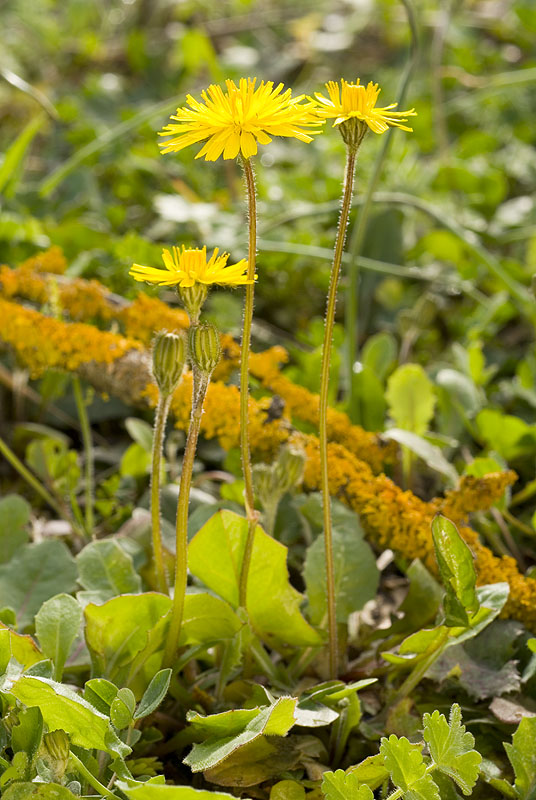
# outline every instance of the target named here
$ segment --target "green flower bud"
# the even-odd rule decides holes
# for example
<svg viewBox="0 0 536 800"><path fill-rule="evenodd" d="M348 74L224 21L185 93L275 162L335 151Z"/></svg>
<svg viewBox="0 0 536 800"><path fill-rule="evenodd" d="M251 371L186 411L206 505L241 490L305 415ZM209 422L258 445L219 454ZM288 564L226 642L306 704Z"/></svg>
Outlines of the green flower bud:
<svg viewBox="0 0 536 800"><path fill-rule="evenodd" d="M288 446L281 449L279 456L275 464L275 472L277 483L283 492L289 491L299 485L303 478L305 459L305 454L302 450L292 446Z"/></svg>
<svg viewBox="0 0 536 800"><path fill-rule="evenodd" d="M44 734L43 739L44 748L47 754L53 759L59 761L63 761L69 759L70 745L67 733L61 729L59 729L54 731Z"/></svg>
<svg viewBox="0 0 536 800"><path fill-rule="evenodd" d="M276 481L273 466L264 463L260 463L253 466L252 470L253 480L255 492L263 508L270 504L275 495L278 495Z"/></svg>
<svg viewBox="0 0 536 800"><path fill-rule="evenodd" d="M193 325L197 324L201 310L208 293L208 287L204 284L195 282L193 286L189 287L178 287L178 292L181 300L188 314Z"/></svg>
<svg viewBox="0 0 536 800"><path fill-rule="evenodd" d="M193 365L202 373L207 376L211 374L220 361L221 355L221 347L220 334L217 328L211 323L204 322L200 324L193 326L189 329L188 338L189 357Z"/></svg>
<svg viewBox="0 0 536 800"><path fill-rule="evenodd" d="M152 365L154 377L162 395L167 396L173 393L181 379L186 359L185 335L180 333L159 332L154 339L152 354Z"/></svg>

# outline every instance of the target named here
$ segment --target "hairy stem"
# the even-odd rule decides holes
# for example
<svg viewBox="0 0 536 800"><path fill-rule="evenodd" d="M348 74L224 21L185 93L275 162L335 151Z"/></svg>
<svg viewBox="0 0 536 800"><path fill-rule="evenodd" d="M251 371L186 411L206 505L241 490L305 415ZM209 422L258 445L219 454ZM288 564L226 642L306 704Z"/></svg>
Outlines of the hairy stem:
<svg viewBox="0 0 536 800"><path fill-rule="evenodd" d="M342 203L336 239L328 294L323 345L319 405L319 431L321 478L321 490L322 494L326 571L329 649L329 668L330 678L336 679L338 666L338 652L332 533L331 504L329 489L329 482L327 448L327 422L329 382L332 344L338 284L345 239L352 197L357 149L348 146L343 189Z"/></svg>
<svg viewBox="0 0 536 800"><path fill-rule="evenodd" d="M85 493L85 511L84 515L86 531L89 536L93 536L94 520L93 510L94 492L94 467L93 450L91 429L85 401L83 396L80 378L76 376L73 379L73 385L74 397L79 419L84 453Z"/></svg>
<svg viewBox="0 0 536 800"><path fill-rule="evenodd" d="M182 466L177 512L176 527L176 562L173 603L171 611L170 625L164 654L163 667L173 667L173 662L177 652L179 639L182 623L187 582L187 551L188 539L187 535L189 500L192 474L203 410L203 406L209 382L209 377L201 376L193 383L198 387L192 402L192 411Z"/></svg>
<svg viewBox="0 0 536 800"><path fill-rule="evenodd" d="M246 284L241 350L240 383L240 447L245 489L244 493L248 530L239 583L239 602L242 607L246 607L247 586L255 533L258 517L254 507L254 494L249 437L248 403L249 399L249 358L254 299L254 282L256 266L256 226L257 222L255 177L250 159L244 159L243 164L248 206L248 265L247 278L251 283Z"/></svg>
<svg viewBox="0 0 536 800"><path fill-rule="evenodd" d="M172 396L160 394L155 416L152 450L151 497L151 511L152 533L153 555L155 567L157 587L160 592L168 594L168 584L163 551L161 531L160 496L160 481L163 441Z"/></svg>

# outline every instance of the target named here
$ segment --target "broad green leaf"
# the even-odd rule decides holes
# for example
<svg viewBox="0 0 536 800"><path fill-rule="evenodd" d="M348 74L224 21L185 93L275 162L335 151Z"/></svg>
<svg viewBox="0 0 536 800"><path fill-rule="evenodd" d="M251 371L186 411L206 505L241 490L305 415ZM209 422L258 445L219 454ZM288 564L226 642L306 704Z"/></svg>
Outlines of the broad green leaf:
<svg viewBox="0 0 536 800"><path fill-rule="evenodd" d="M205 592L198 592L185 595L185 601L183 623L179 643L182 645L215 642L233 638L241 630L243 624L229 604L220 598Z"/></svg>
<svg viewBox="0 0 536 800"><path fill-rule="evenodd" d="M39 784L29 782L15 783L2 793L3 800L42 800L72 800L76 797L67 788L57 784Z"/></svg>
<svg viewBox="0 0 536 800"><path fill-rule="evenodd" d="M150 632L158 630L158 641L155 645L156 650L163 643L164 629L162 625L156 626L163 621L171 606L170 598L158 593L145 593L115 597L101 605L89 604L84 611L86 622L85 634L88 647L92 655L96 669L101 676L113 679L122 667L128 666L135 656L147 646Z"/></svg>
<svg viewBox="0 0 536 800"><path fill-rule="evenodd" d="M43 655L35 642L31 636L19 634L0 624L0 664L4 670L12 656L17 662L26 668L43 660Z"/></svg>
<svg viewBox="0 0 536 800"><path fill-rule="evenodd" d="M125 421L125 426L132 439L146 451L151 454L152 450L153 436L153 428L149 423L136 417L128 417Z"/></svg>
<svg viewBox="0 0 536 800"><path fill-rule="evenodd" d="M356 766L349 768L348 772L355 774L359 783L368 785L373 791L383 784L389 776L389 772L385 768L383 757L380 752L374 756L370 756Z"/></svg>
<svg viewBox="0 0 536 800"><path fill-rule="evenodd" d="M151 453L146 450L138 443L134 442L127 449L123 455L120 464L120 472L121 476L125 477L142 478L150 472L151 466Z"/></svg>
<svg viewBox="0 0 536 800"><path fill-rule="evenodd" d="M473 735L467 731L461 720L461 710L459 704L453 704L450 711L449 722L437 709L431 714L425 713L423 718L424 730L424 738L428 745L430 754L438 768L444 773L454 780L465 795L470 795L479 775L479 769L482 757L474 748L475 741Z"/></svg>
<svg viewBox="0 0 536 800"><path fill-rule="evenodd" d="M261 710L243 726L242 731L233 735L222 736L221 733L211 736L203 743L194 745L184 762L195 772L210 770L218 765L236 751L263 736L285 736L295 723L294 712L297 702L297 698L287 697L281 697L274 704Z"/></svg>
<svg viewBox="0 0 536 800"><path fill-rule="evenodd" d="M420 746L411 744L406 737L397 738L394 734L387 738L381 738L380 752L383 757L385 768L389 771L393 783L404 792L404 800L440 800L439 791L430 774L426 774L426 766L422 755Z"/></svg>
<svg viewBox="0 0 536 800"><path fill-rule="evenodd" d="M158 671L154 676L146 690L133 716L137 720L145 717L152 713L160 704L165 697L170 683L172 671L170 668Z"/></svg>
<svg viewBox="0 0 536 800"><path fill-rule="evenodd" d="M116 729L121 730L125 729L131 724L136 705L134 693L127 687L119 689L110 706L110 718Z"/></svg>
<svg viewBox="0 0 536 800"><path fill-rule="evenodd" d="M104 600L123 594L136 593L141 590L141 578L135 571L131 557L123 550L115 540L109 539L102 540L91 542L77 555L77 563L79 574L79 582L86 590L100 592Z"/></svg>
<svg viewBox="0 0 536 800"><path fill-rule="evenodd" d="M374 554L365 539L357 515L348 511L346 516L334 515L333 534L333 550L335 585L337 605L337 621L346 624L350 614L363 608L366 602L375 597L379 581L379 575ZM325 620L327 613L325 548L323 535L319 535L307 551L304 572L310 616L313 623L319 625Z"/></svg>
<svg viewBox="0 0 536 800"><path fill-rule="evenodd" d="M286 562L287 548L269 536L258 525L255 532L249 576L246 604L251 623L262 639L275 647L298 646L313 646L322 643L319 634L306 622L299 610L301 595L289 583ZM248 525L247 520L231 511L223 510L213 516L195 535L189 546L189 567L192 573L206 585L236 608L239 604L238 583L247 535Z"/></svg>
<svg viewBox="0 0 536 800"><path fill-rule="evenodd" d="M109 719L100 713L79 695L66 686L44 678L22 676L9 688L9 693L28 707L39 706L45 723L50 731L62 729L69 735L72 744L88 749L97 749L125 757L130 752L130 748L121 742L111 728Z"/></svg>
<svg viewBox="0 0 536 800"><path fill-rule="evenodd" d="M382 653L382 657L390 663L402 665L410 663L418 658L425 655L429 655L440 647L442 647L446 641L448 630L446 626L438 626L431 629L422 629L404 639L399 648L398 654L386 652Z"/></svg>
<svg viewBox="0 0 536 800"><path fill-rule="evenodd" d="M389 413L397 427L422 436L426 431L434 413L436 399L433 385L421 366L416 364L405 364L395 370L389 378L386 396L389 407Z"/></svg>
<svg viewBox="0 0 536 800"><path fill-rule="evenodd" d="M305 800L305 788L302 784L289 779L279 781L271 787L269 800Z"/></svg>
<svg viewBox="0 0 536 800"><path fill-rule="evenodd" d="M213 767L204 771L204 777L207 781L224 786L241 787L248 787L271 780L279 778L297 767L301 758L301 753L297 743L300 737L291 737L284 739L272 736L268 737L262 736L238 748L222 761Z"/></svg>
<svg viewBox="0 0 536 800"><path fill-rule="evenodd" d="M380 381L384 381L395 361L397 356L397 344L393 334L386 332L382 332L373 335L368 338L362 349L361 358L363 365L371 369Z"/></svg>
<svg viewBox="0 0 536 800"><path fill-rule="evenodd" d="M373 800L374 796L370 788L366 785L360 785L357 776L351 772L347 773L340 769L335 772L324 772L321 788L323 795L327 800Z"/></svg>
<svg viewBox="0 0 536 800"><path fill-rule="evenodd" d="M126 788L123 784L119 784L122 790L129 800L235 800L235 796L226 793L218 792L213 792L206 790L198 790L188 786L178 786L148 785L131 788ZM246 797L242 800L248 800Z"/></svg>
<svg viewBox="0 0 536 800"><path fill-rule="evenodd" d="M436 382L445 392L449 400L462 414L473 418L481 408L485 397L479 390L468 376L456 370L450 368L446 368L439 371L436 377Z"/></svg>
<svg viewBox="0 0 536 800"><path fill-rule="evenodd" d="M440 448L413 432L397 428L391 428L384 432L383 436L388 439L394 440L408 449L424 461L430 468L443 475L454 485L458 482L459 477L457 471L444 456Z"/></svg>
<svg viewBox="0 0 536 800"><path fill-rule="evenodd" d="M30 518L31 508L25 499L15 494L10 494L0 499L0 564L7 563L13 556L20 547L28 542L28 535L26 528Z"/></svg>
<svg viewBox="0 0 536 800"><path fill-rule="evenodd" d="M536 451L536 425L530 425L518 416L508 415L496 410L485 408L476 416L476 423L481 439L487 444L489 448L497 453L508 462L525 455L532 454Z"/></svg>
<svg viewBox="0 0 536 800"><path fill-rule="evenodd" d="M78 602L68 594L59 594L45 602L41 607L35 618L36 633L43 653L54 662L56 680L61 680L63 669L71 648L79 631L82 619L82 610Z"/></svg>
<svg viewBox="0 0 536 800"><path fill-rule="evenodd" d="M521 800L535 800L536 796L536 717L524 717L521 721L512 738L512 743L505 743L504 746L515 773L515 788Z"/></svg>
<svg viewBox="0 0 536 800"><path fill-rule="evenodd" d="M469 625L469 614L473 614L480 608L476 592L476 573L472 554L469 548L459 534L455 525L443 515L437 515L432 522L432 532L436 556L441 578L446 590L444 605L447 626Z"/></svg>
<svg viewBox="0 0 536 800"><path fill-rule="evenodd" d="M112 683L103 678L94 678L86 682L84 689L84 699L90 703L101 713L105 715L109 715L111 705L118 692L118 688Z"/></svg>
<svg viewBox="0 0 536 800"><path fill-rule="evenodd" d="M194 731L204 738L221 738L235 736L242 732L251 720L255 719L260 713L260 707L248 709L235 709L211 715L205 716L195 712L187 712L187 719Z"/></svg>
<svg viewBox="0 0 536 800"><path fill-rule="evenodd" d="M39 708L33 707L18 713L18 724L13 727L11 735L11 746L14 753L22 751L28 756L28 767L31 767L40 745L43 733L43 718ZM28 769L27 779L31 779L30 769Z"/></svg>
<svg viewBox="0 0 536 800"><path fill-rule="evenodd" d="M75 588L76 569L74 560L65 544L57 540L46 540L39 543L22 545L9 563L0 566L0 607L10 606L16 611L19 628L23 629L33 622L34 616L44 602L59 592L71 593Z"/></svg>

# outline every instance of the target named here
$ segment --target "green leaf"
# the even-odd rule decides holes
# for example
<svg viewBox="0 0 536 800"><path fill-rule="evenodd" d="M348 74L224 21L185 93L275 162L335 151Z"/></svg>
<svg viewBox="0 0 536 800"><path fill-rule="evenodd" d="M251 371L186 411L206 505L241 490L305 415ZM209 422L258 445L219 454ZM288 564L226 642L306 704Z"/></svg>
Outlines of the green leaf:
<svg viewBox="0 0 536 800"><path fill-rule="evenodd" d="M337 604L337 621L345 624L350 614L363 608L366 602L375 597L379 581L379 572L376 566L376 559L369 545L364 538L364 533L356 514L345 509L344 513L333 514L333 548L335 589ZM324 537L320 534L307 551L304 572L310 617L314 624L320 625L326 617L327 609L325 552Z"/></svg>
<svg viewBox="0 0 536 800"><path fill-rule="evenodd" d="M152 453L153 433L153 429L151 425L145 421L136 417L128 417L125 421L125 426L132 439L146 451L150 454Z"/></svg>
<svg viewBox="0 0 536 800"><path fill-rule="evenodd" d="M45 602L41 607L35 618L36 633L43 653L54 662L55 670L55 680L61 680L63 669L71 648L79 631L82 619L82 610L78 602L68 594L59 594Z"/></svg>
<svg viewBox="0 0 536 800"><path fill-rule="evenodd" d="M40 746L43 733L43 718L39 708L35 707L26 709L18 714L18 724L13 727L11 737L11 746L14 753L21 751L26 753L28 757L28 767L31 768L32 764ZM28 768L28 773L25 777L29 779L32 777Z"/></svg>
<svg viewBox="0 0 536 800"><path fill-rule="evenodd" d="M11 197L14 195L16 186L18 182L18 176L21 170L25 154L32 141L43 125L46 118L44 114L39 114L26 125L18 136L5 152L3 162L0 167L0 192L6 197Z"/></svg>
<svg viewBox="0 0 536 800"><path fill-rule="evenodd" d="M10 659L12 657L22 666L26 668L43 660L43 655L35 642L31 636L18 634L10 629L0 625L0 665L2 668L0 672L5 670Z"/></svg>
<svg viewBox="0 0 536 800"><path fill-rule="evenodd" d="M424 461L430 468L443 475L449 480L451 484L456 485L459 478L457 471L444 456L439 447L426 440L426 439L412 432L397 428L391 428L383 433L384 438L394 440L408 449Z"/></svg>
<svg viewBox="0 0 536 800"><path fill-rule="evenodd" d="M120 474L124 477L143 478L150 472L151 466L151 454L139 444L135 442L129 446L121 458L120 467Z"/></svg>
<svg viewBox="0 0 536 800"><path fill-rule="evenodd" d="M72 744L88 749L96 749L125 757L130 752L130 748L121 742L112 730L108 718L101 714L85 700L66 686L44 678L22 676L7 691L28 707L39 706L45 723L50 731L62 729L69 735Z"/></svg>
<svg viewBox="0 0 536 800"><path fill-rule="evenodd" d="M373 791L383 784L385 780L389 777L389 773L385 767L382 755L379 753L373 756L370 756L356 766L349 768L349 771L356 776L360 784L367 784Z"/></svg>
<svg viewBox="0 0 536 800"><path fill-rule="evenodd" d="M28 535L26 528L30 518L31 508L27 501L23 498L15 494L10 494L0 499L0 564L4 564L10 560L18 549L28 541Z"/></svg>
<svg viewBox="0 0 536 800"><path fill-rule="evenodd" d="M269 536L258 525L255 532L249 576L246 604L250 621L261 638L273 647L302 646L312 646L321 644L321 637L306 621L301 614L299 608L302 597L289 583L286 563L287 548ZM206 585L236 608L239 604L239 576L244 553L248 527L247 520L231 511L223 510L217 513L199 530L190 543L188 560L190 571Z"/></svg>
<svg viewBox="0 0 536 800"><path fill-rule="evenodd" d="M360 785L357 776L352 773L346 773L340 769L335 772L324 772L321 788L324 796L327 800L373 800L374 796L370 788L366 785Z"/></svg>
<svg viewBox="0 0 536 800"><path fill-rule="evenodd" d="M487 408L481 411L476 418L476 423L481 439L487 444L489 448L497 453L507 461L511 461L522 456L532 454L536 451L536 425L529 425L519 417L505 414L499 411Z"/></svg>
<svg viewBox="0 0 536 800"><path fill-rule="evenodd" d="M461 720L461 710L459 704L452 704L448 724L444 715L436 710L431 714L425 713L423 718L424 730L424 738L429 747L430 754L438 768L444 773L454 780L465 795L470 795L479 775L479 769L482 757L474 748L475 741L473 735L467 731Z"/></svg>
<svg viewBox="0 0 536 800"><path fill-rule="evenodd" d="M65 544L57 540L46 540L39 543L24 545L17 551L9 563L0 566L0 606L10 606L16 610L19 628L23 629L33 622L34 616L44 602L59 592L71 593L75 588L76 569L74 560Z"/></svg>
<svg viewBox="0 0 536 800"><path fill-rule="evenodd" d="M385 332L380 332L369 337L363 347L361 355L361 360L364 366L369 368L378 378L380 381L384 381L395 361L397 356L397 345L396 340L392 334Z"/></svg>
<svg viewBox="0 0 536 800"><path fill-rule="evenodd" d="M269 800L305 800L305 787L296 781L287 779L279 781L271 787Z"/></svg>
<svg viewBox="0 0 536 800"><path fill-rule="evenodd" d="M383 756L385 768L389 771L393 783L404 792L404 800L440 800L438 789L431 776L427 773L420 746L411 744L406 737L397 738L394 734L387 738L381 738L380 752Z"/></svg>
<svg viewBox="0 0 536 800"><path fill-rule="evenodd" d="M105 715L109 715L111 705L118 692L118 688L112 683L103 678L95 678L87 681L84 688L84 699L90 703L101 713Z"/></svg>
<svg viewBox="0 0 536 800"><path fill-rule="evenodd" d="M472 554L468 546L459 534L455 525L443 515L437 515L432 522L432 532L436 556L441 578L446 590L444 605L447 626L469 625L469 614L473 614L478 611L479 603L476 591L476 573Z"/></svg>
<svg viewBox="0 0 536 800"><path fill-rule="evenodd" d="M504 745L515 775L515 788L521 800L535 800L536 796L536 717L523 717L512 739L512 743L505 743Z"/></svg>
<svg viewBox="0 0 536 800"><path fill-rule="evenodd" d="M178 786L148 785L131 788L126 788L123 783L119 783L120 787L129 800L236 800L235 796L226 793L218 792L212 792L205 790L198 790L188 786ZM241 800L248 800L248 798L244 798Z"/></svg>
<svg viewBox="0 0 536 800"><path fill-rule="evenodd" d="M179 643L181 645L217 642L233 638L243 627L243 623L228 603L220 598L205 592L198 592L186 595L184 608L183 623Z"/></svg>
<svg viewBox="0 0 536 800"><path fill-rule="evenodd" d="M128 727L132 722L136 704L135 696L131 690L127 687L119 689L110 706L110 718L113 724L118 730L122 730Z"/></svg>
<svg viewBox="0 0 536 800"><path fill-rule="evenodd" d="M434 413L436 399L433 385L421 366L416 364L405 364L393 372L388 381L388 387L386 397L389 407L389 412L397 427L422 436L426 431Z"/></svg>
<svg viewBox="0 0 536 800"><path fill-rule="evenodd" d="M132 559L119 545L115 540L109 539L91 542L79 554L76 559L79 573L79 582L86 590L99 592L104 600L123 594L136 593L141 590L141 580L134 568Z"/></svg>
<svg viewBox="0 0 536 800"><path fill-rule="evenodd" d="M161 670L155 674L146 690L134 715L134 719L140 719L149 715L158 707L165 697L171 680L172 671L170 668Z"/></svg>
<svg viewBox="0 0 536 800"><path fill-rule="evenodd" d="M33 797L36 800L73 800L75 797L68 789L58 784L39 784L28 782L21 783L19 782L14 784L2 793L3 800L32 800Z"/></svg>
<svg viewBox="0 0 536 800"><path fill-rule="evenodd" d="M243 726L240 733L221 735L225 730L220 731L221 721L220 715L216 715L217 733L211 736L203 743L194 745L191 751L183 761L195 772L199 772L212 769L238 750L263 736L285 736L295 722L294 713L297 702L297 698L287 697L281 697L273 704L261 710L254 709L257 713ZM246 715L242 715L242 721L246 719Z"/></svg>

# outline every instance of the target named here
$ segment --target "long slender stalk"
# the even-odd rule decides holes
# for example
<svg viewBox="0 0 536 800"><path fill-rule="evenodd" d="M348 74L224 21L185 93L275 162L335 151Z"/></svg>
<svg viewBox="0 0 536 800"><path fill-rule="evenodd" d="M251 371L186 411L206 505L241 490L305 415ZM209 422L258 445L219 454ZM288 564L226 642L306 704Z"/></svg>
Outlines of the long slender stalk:
<svg viewBox="0 0 536 800"><path fill-rule="evenodd" d="M240 447L245 489L244 494L248 528L246 543L239 581L239 601L241 606L246 607L247 585L255 533L258 517L254 507L254 493L250 451L248 410L249 392L249 358L254 299L254 282L256 266L256 228L257 222L255 177L250 159L243 159L243 165L248 205L248 266L247 279L252 282L246 285L241 350L240 385Z"/></svg>
<svg viewBox="0 0 536 800"><path fill-rule="evenodd" d="M111 791L98 780L75 754L71 752L70 755L70 759L72 764L78 773L86 780L89 785L103 796L103 797L117 799L117 795Z"/></svg>
<svg viewBox="0 0 536 800"><path fill-rule="evenodd" d="M185 594L187 583L187 551L188 539L187 535L189 500L193 468L202 416L204 401L208 387L209 379L202 376L193 384L197 384L197 393L193 396L191 417L182 466L177 510L176 529L176 564L173 602L170 623L164 655L163 667L173 667L173 662L177 652L180 633L183 618Z"/></svg>
<svg viewBox="0 0 536 800"><path fill-rule="evenodd" d="M354 224L348 249L351 256L348 272L348 289L346 295L345 325L346 329L346 363L347 397L354 421L359 422L360 409L352 379L353 369L357 356L360 266L359 257L361 253L373 200L373 196L378 184L386 157L387 157L394 129L390 128L382 138L381 146L375 161L371 178L368 184L357 219ZM396 101L400 107L404 99L419 58L419 41L416 17L411 0L402 0L407 16L411 35L410 52Z"/></svg>
<svg viewBox="0 0 536 800"><path fill-rule="evenodd" d="M329 649L329 672L332 679L336 679L338 667L338 651L332 534L331 503L329 488L329 480L327 446L327 425L328 397L332 344L337 294L345 238L352 198L357 149L349 146L347 150L347 157L345 170L341 210L336 239L328 294L322 357L319 409L319 434L321 475L326 571Z"/></svg>
<svg viewBox="0 0 536 800"><path fill-rule="evenodd" d="M76 375L73 379L73 385L74 397L80 422L80 426L84 451L85 497L85 510L84 517L86 530L89 536L93 535L94 520L93 509L94 465L93 450L91 428L85 402L83 396L80 379Z"/></svg>
<svg viewBox="0 0 536 800"><path fill-rule="evenodd" d="M153 555L155 566L157 589L166 595L168 591L168 584L163 551L161 531L160 496L160 478L164 433L172 395L160 395L155 416L152 453L151 494L151 514Z"/></svg>
<svg viewBox="0 0 536 800"><path fill-rule="evenodd" d="M56 500L41 483L26 467L9 447L5 441L0 437L0 452L13 467L21 476L45 501L61 518L73 525L73 520L69 518Z"/></svg>

